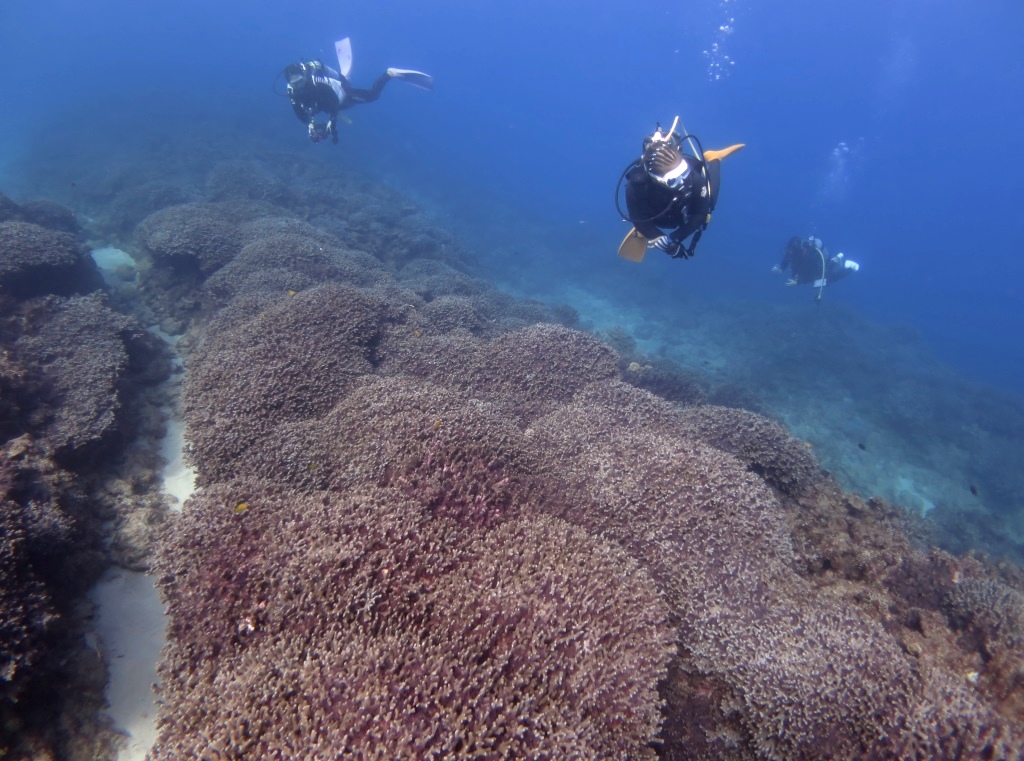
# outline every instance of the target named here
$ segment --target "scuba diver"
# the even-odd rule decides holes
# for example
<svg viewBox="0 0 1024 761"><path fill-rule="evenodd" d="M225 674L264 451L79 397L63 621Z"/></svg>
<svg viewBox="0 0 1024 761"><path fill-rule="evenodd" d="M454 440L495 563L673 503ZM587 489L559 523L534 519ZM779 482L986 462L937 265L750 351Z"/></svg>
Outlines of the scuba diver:
<svg viewBox="0 0 1024 761"><path fill-rule="evenodd" d="M433 89L432 76L417 71L389 68L367 89L353 87L348 78L352 63L351 43L348 37L335 43L339 66L339 71L329 68L319 60L295 63L286 67L283 72L287 82L287 93L296 116L303 124L307 124L309 136L314 143L318 143L329 135L334 145L338 143L337 123L340 111L379 99L383 89L391 79L398 79L429 90ZM320 112L329 116L326 125L315 118Z"/></svg>
<svg viewBox="0 0 1024 761"><path fill-rule="evenodd" d="M790 286L810 284L818 289L816 300L821 301L823 288L840 280L850 274L859 271L860 267L859 263L846 258L842 252L830 258L820 238L814 236L804 239L794 235L786 245L782 260L771 269L776 273L782 273L789 268L791 276L785 285Z"/></svg>
<svg viewBox="0 0 1024 761"><path fill-rule="evenodd" d="M721 159L739 150L745 144L736 144L722 150L704 151L697 137L678 132L679 120L677 116L668 132L663 132L659 124L653 134L644 138L642 156L630 164L622 173L616 191L616 204L620 215L634 226L620 245L619 255L633 261L642 262L647 248L656 248L675 258L688 258L694 255L696 246L714 211L719 193ZM627 214L623 214L617 196L624 180ZM686 145L693 153L684 153ZM684 242L692 236L688 247Z"/></svg>

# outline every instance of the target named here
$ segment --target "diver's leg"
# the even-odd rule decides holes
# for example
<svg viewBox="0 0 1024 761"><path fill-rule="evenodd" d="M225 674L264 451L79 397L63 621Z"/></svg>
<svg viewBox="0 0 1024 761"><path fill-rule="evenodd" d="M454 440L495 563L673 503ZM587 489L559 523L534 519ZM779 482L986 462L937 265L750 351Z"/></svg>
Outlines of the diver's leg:
<svg viewBox="0 0 1024 761"><path fill-rule="evenodd" d="M373 85L369 89L361 88L350 88L347 92L347 97L354 103L367 103L377 100L380 96L383 89L391 79L391 76L387 71L374 81Z"/></svg>

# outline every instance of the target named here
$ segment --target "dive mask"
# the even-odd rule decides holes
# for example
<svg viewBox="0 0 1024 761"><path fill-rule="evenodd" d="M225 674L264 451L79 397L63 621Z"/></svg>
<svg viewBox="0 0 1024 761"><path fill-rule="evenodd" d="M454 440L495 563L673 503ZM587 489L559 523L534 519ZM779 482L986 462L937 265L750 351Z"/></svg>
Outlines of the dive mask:
<svg viewBox="0 0 1024 761"><path fill-rule="evenodd" d="M653 143L645 153L642 162L645 169L650 177L657 182L672 189L679 188L690 172L690 163L674 143Z"/></svg>
<svg viewBox="0 0 1024 761"><path fill-rule="evenodd" d="M653 134L645 138L642 164L651 178L660 183L674 189L680 186L689 173L690 166L680 149L682 140L676 129L679 121L678 115L667 133L658 124Z"/></svg>

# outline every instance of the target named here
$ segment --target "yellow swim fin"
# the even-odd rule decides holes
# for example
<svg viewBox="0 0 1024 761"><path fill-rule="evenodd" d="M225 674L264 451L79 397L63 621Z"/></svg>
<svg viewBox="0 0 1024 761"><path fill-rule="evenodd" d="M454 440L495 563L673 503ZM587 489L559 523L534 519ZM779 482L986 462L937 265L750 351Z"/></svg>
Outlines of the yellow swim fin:
<svg viewBox="0 0 1024 761"><path fill-rule="evenodd" d="M634 262L641 263L645 257L648 240L634 228L631 228L620 245L618 252L619 256Z"/></svg>
<svg viewBox="0 0 1024 761"><path fill-rule="evenodd" d="M707 150L702 153L706 162L724 158L738 151L746 145L744 144L735 144L720 150Z"/></svg>

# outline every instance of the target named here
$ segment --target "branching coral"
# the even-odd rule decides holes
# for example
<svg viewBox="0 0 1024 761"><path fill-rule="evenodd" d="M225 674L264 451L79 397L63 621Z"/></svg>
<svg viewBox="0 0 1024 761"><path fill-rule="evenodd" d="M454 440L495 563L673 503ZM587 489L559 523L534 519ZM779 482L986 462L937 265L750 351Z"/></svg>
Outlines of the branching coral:
<svg viewBox="0 0 1024 761"><path fill-rule="evenodd" d="M295 496L251 482L219 486L191 501L165 547L157 568L172 614L171 645L163 668L165 702L154 759L190 757L417 758L654 758L649 745L658 724L656 685L671 650L664 609L648 579L622 552L554 519L516 520L484 533L446 519L433 519L392 491L345 497L330 495ZM232 508L243 498L248 507L241 513Z"/></svg>
<svg viewBox="0 0 1024 761"><path fill-rule="evenodd" d="M358 376L371 371L370 348L376 338L381 305L350 288L329 285L281 298L238 325L226 319L211 324L205 339L189 359L189 374L185 392L185 411L194 458L201 480L221 478L233 471L233 461L283 421L308 419L326 412L337 403Z"/></svg>
<svg viewBox="0 0 1024 761"><path fill-rule="evenodd" d="M224 299L231 298L240 293L250 294L263 291L279 295L308 288L327 282L333 282L364 286L379 282L384 276L382 265L370 255L343 250L327 236L311 234L304 230L300 232L267 232L246 245L233 260L208 279L204 287L214 304L221 307ZM268 226L276 228L287 219L269 218L266 225L245 231L250 235Z"/></svg>
<svg viewBox="0 0 1024 761"><path fill-rule="evenodd" d="M812 587L793 572L793 550L781 508L763 483L734 459L703 444L674 436L609 425L607 409L578 400L531 426L531 437L548 455L549 468L541 477L565 479L566 492L558 514L600 536L614 539L645 565L666 596L680 629L681 655L673 673L677 683L667 685L666 752L669 758L769 758L773 759L926 757L933 752L947 752L957 742L981 754L989 737L999 737L1004 749L1021 746L1006 722L942 672L916 668L900 645L883 627L853 606L817 595ZM952 732L960 715L966 722L959 733Z"/></svg>
<svg viewBox="0 0 1024 761"><path fill-rule="evenodd" d="M100 289L102 282L99 273L83 245L70 233L51 230L29 222L13 220L0 223L0 296L26 299L46 294L70 295Z"/></svg>
<svg viewBox="0 0 1024 761"><path fill-rule="evenodd" d="M112 311L101 293L85 297L39 301L25 307L25 324L31 327L14 343L13 352L22 365L38 368L38 385L33 391L36 399L38 435L62 462L89 460L97 456L118 437L123 437L129 424L122 415L125 395L136 371L144 371L148 362L162 357L157 340L141 328L136 321Z"/></svg>
<svg viewBox="0 0 1024 761"><path fill-rule="evenodd" d="M534 467L534 456L514 422L487 403L465 399L462 395L409 378L367 378L358 382L350 393L328 414L308 421L284 423L240 453L231 463L234 473L256 475L306 491L317 489L347 490L379 485L394 485L435 515L454 517L473 515L475 522L489 523L516 515L530 501L535 490L530 474Z"/></svg>
<svg viewBox="0 0 1024 761"><path fill-rule="evenodd" d="M803 443L795 440L781 425L758 414L740 409L704 405L685 409L680 415L693 432L693 436L734 455L770 484L784 492L793 493L820 478L820 470L812 454Z"/></svg>

